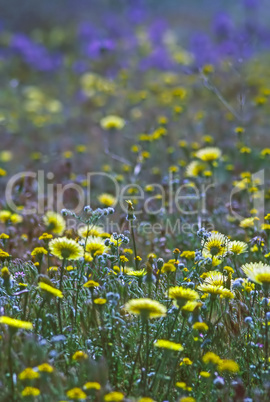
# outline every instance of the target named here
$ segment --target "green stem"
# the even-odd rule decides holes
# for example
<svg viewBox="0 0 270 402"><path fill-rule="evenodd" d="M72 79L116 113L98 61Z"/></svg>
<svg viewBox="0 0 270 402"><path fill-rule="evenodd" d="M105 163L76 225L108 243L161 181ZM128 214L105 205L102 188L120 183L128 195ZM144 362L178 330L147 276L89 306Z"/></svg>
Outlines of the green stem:
<svg viewBox="0 0 270 402"><path fill-rule="evenodd" d="M10 336L8 348L8 362L10 375L11 385L11 392L12 402L14 399L14 389L13 372L12 355L12 341L13 335L10 331Z"/></svg>
<svg viewBox="0 0 270 402"><path fill-rule="evenodd" d="M144 326L144 322L142 322L142 324L141 335L139 344L136 355L134 361L132 369L132 371L129 382L129 386L127 391L127 395L129 395L131 391L134 381L134 375L136 366L139 356L143 340Z"/></svg>

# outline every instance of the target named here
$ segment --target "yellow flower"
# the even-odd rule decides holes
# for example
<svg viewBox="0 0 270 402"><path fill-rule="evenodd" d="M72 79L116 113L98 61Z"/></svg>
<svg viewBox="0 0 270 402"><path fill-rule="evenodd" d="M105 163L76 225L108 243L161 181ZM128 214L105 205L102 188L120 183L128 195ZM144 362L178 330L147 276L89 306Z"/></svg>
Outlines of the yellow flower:
<svg viewBox="0 0 270 402"><path fill-rule="evenodd" d="M48 230L57 235L62 235L66 227L66 224L64 219L61 215L57 213L52 211L48 211L43 218L43 221L46 226Z"/></svg>
<svg viewBox="0 0 270 402"><path fill-rule="evenodd" d="M88 383L84 384L83 388L86 390L92 390L90 389L99 390L101 389L101 385L97 382L86 382Z"/></svg>
<svg viewBox="0 0 270 402"><path fill-rule="evenodd" d="M219 286L205 283L205 284L200 285L196 288L199 290L203 292L208 293L214 296L215 295L219 295L225 298L234 298L234 294L228 289L224 288L223 286Z"/></svg>
<svg viewBox="0 0 270 402"><path fill-rule="evenodd" d="M205 164L201 163L203 162L196 161L192 161L186 168L186 176L189 177L196 177L200 175L206 168Z"/></svg>
<svg viewBox="0 0 270 402"><path fill-rule="evenodd" d="M240 134L244 133L245 131L246 130L242 127L237 127L234 129L235 133Z"/></svg>
<svg viewBox="0 0 270 402"><path fill-rule="evenodd" d="M137 271L131 270L126 272L124 271L125 274L129 276L141 277L146 275L146 272L144 268L143 270L139 270Z"/></svg>
<svg viewBox="0 0 270 402"><path fill-rule="evenodd" d="M207 354L206 352L202 358L202 360L205 364L209 364L210 363L216 365L220 363L221 361L220 357L214 353L212 352L207 352Z"/></svg>
<svg viewBox="0 0 270 402"><path fill-rule="evenodd" d="M114 391L109 393L104 396L104 401L107 402L119 402L123 401L124 397L124 394L120 392Z"/></svg>
<svg viewBox="0 0 270 402"><path fill-rule="evenodd" d="M92 280L90 280L84 284L83 287L90 288L98 287L100 286L99 283Z"/></svg>
<svg viewBox="0 0 270 402"><path fill-rule="evenodd" d="M225 371L227 371L231 373L238 373L240 370L239 366L235 361L227 359L223 360L221 360L218 365L218 370L222 372Z"/></svg>
<svg viewBox="0 0 270 402"><path fill-rule="evenodd" d="M240 148L240 153L244 153L248 154L251 153L251 149L249 147L245 146L244 146Z"/></svg>
<svg viewBox="0 0 270 402"><path fill-rule="evenodd" d="M174 264L170 263L164 263L164 264L161 269L161 273L168 273L176 271L176 268Z"/></svg>
<svg viewBox="0 0 270 402"><path fill-rule="evenodd" d="M1 249L0 250L0 258L6 259L7 258L11 256L6 252Z"/></svg>
<svg viewBox="0 0 270 402"><path fill-rule="evenodd" d="M86 251L91 254L92 258L93 257L100 255L107 252L110 249L104 245L104 239L99 238L95 237L89 237L87 240L85 248Z"/></svg>
<svg viewBox="0 0 270 402"><path fill-rule="evenodd" d="M104 298L96 298L95 300L94 298L94 303L98 305L101 305L106 304L107 300Z"/></svg>
<svg viewBox="0 0 270 402"><path fill-rule="evenodd" d="M43 233L39 238L39 240L49 240L53 238L53 236L52 235L47 233Z"/></svg>
<svg viewBox="0 0 270 402"><path fill-rule="evenodd" d="M175 300L175 302L178 307L182 307L189 301L194 301L198 299L199 299L199 297L198 293L194 290L187 288L185 288L180 286L176 286L174 287L170 287L168 291L168 297Z"/></svg>
<svg viewBox="0 0 270 402"><path fill-rule="evenodd" d="M247 243L240 241L231 241L230 244L230 251L237 255L241 254L246 252L248 247Z"/></svg>
<svg viewBox="0 0 270 402"><path fill-rule="evenodd" d="M28 387L30 386L26 387L25 387L21 393L22 396L25 397L31 396L34 397L40 395L40 391L39 389L34 387Z"/></svg>
<svg viewBox="0 0 270 402"><path fill-rule="evenodd" d="M63 298L63 295L61 291L51 286L44 282L39 282L38 287L39 285L39 288L48 294L55 297L62 298Z"/></svg>
<svg viewBox="0 0 270 402"><path fill-rule="evenodd" d="M4 239L5 240L10 238L10 236L4 233L0 234L0 239Z"/></svg>
<svg viewBox="0 0 270 402"><path fill-rule="evenodd" d="M203 161L207 162L211 162L216 160L220 158L221 156L221 151L219 148L213 147L206 147L196 152L196 157Z"/></svg>
<svg viewBox="0 0 270 402"><path fill-rule="evenodd" d="M218 232L211 232L211 234L207 239L206 241L202 240L203 251L202 249L202 251L204 256L208 257L219 256L224 257L229 250L230 252L230 242L227 236L224 235Z"/></svg>
<svg viewBox="0 0 270 402"><path fill-rule="evenodd" d="M184 364L185 365L192 365L193 363L190 359L186 357L187 358L183 358L181 364L180 362L180 366Z"/></svg>
<svg viewBox="0 0 270 402"><path fill-rule="evenodd" d="M222 288L220 291L220 297L223 298L233 299L235 296L233 292L226 288Z"/></svg>
<svg viewBox="0 0 270 402"><path fill-rule="evenodd" d="M211 376L211 373L210 373L206 371L201 371L200 374L201 377L208 378Z"/></svg>
<svg viewBox="0 0 270 402"><path fill-rule="evenodd" d="M0 319L0 324L8 325L9 326L13 328L24 329L29 330L33 329L33 324L30 322L23 321L15 319L5 316L1 316Z"/></svg>
<svg viewBox="0 0 270 402"><path fill-rule="evenodd" d="M123 129L125 122L123 119L118 116L113 115L109 115L101 119L100 124L103 129L106 130L116 129L119 130Z"/></svg>
<svg viewBox="0 0 270 402"><path fill-rule="evenodd" d="M71 399L79 400L83 400L87 398L87 396L85 392L79 388L75 387L76 388L70 389L70 390L66 392L67 397Z"/></svg>
<svg viewBox="0 0 270 402"><path fill-rule="evenodd" d="M155 400L151 399L153 398L147 397L142 397L137 401L140 402L155 402Z"/></svg>
<svg viewBox="0 0 270 402"><path fill-rule="evenodd" d="M156 301L152 300L148 298L142 298L138 299L133 299L126 303L125 307L128 312L133 314L140 315L143 317L148 318L148 317L152 318L156 318L167 315L166 314L167 310L163 305Z"/></svg>
<svg viewBox="0 0 270 402"><path fill-rule="evenodd" d="M40 372L51 373L55 370L54 369L51 365L47 363L43 363L43 364L37 366L37 367Z"/></svg>
<svg viewBox="0 0 270 402"><path fill-rule="evenodd" d="M194 259L195 257L195 251L185 250L187 251L183 251L181 254L182 259L183 258L190 259Z"/></svg>
<svg viewBox="0 0 270 402"><path fill-rule="evenodd" d="M181 381L182 382L177 382L175 385L179 388L186 389L187 386L185 382Z"/></svg>
<svg viewBox="0 0 270 402"><path fill-rule="evenodd" d="M73 360L74 360L78 361L83 360L88 358L88 355L82 351L77 351L73 354L72 359Z"/></svg>
<svg viewBox="0 0 270 402"><path fill-rule="evenodd" d="M0 222L5 223L7 223L10 219L11 215L12 215L10 211L6 210L2 210L1 212L0 210Z"/></svg>
<svg viewBox="0 0 270 402"><path fill-rule="evenodd" d="M193 329L204 332L205 330L206 332L209 328L207 324L203 322L197 322L193 325Z"/></svg>
<svg viewBox="0 0 270 402"><path fill-rule="evenodd" d="M240 222L239 226L243 228L249 228L254 227L254 222L256 219L256 217L249 217L244 219Z"/></svg>
<svg viewBox="0 0 270 402"><path fill-rule="evenodd" d="M193 301L188 301L182 308L182 310L188 312L192 312L197 308L202 306L202 303L201 302Z"/></svg>
<svg viewBox="0 0 270 402"><path fill-rule="evenodd" d="M10 272L7 267L3 267L1 270L1 276L4 280L8 280L9 279L11 275Z"/></svg>
<svg viewBox="0 0 270 402"><path fill-rule="evenodd" d="M31 380L36 379L40 377L40 374L36 371L31 368L26 368L18 376L20 380Z"/></svg>
<svg viewBox="0 0 270 402"><path fill-rule="evenodd" d="M102 193L102 194L98 196L98 199L100 203L107 207L110 207L115 205L116 203L116 198L110 194L106 193Z"/></svg>
<svg viewBox="0 0 270 402"><path fill-rule="evenodd" d="M226 273L234 273L234 269L233 268L229 266L225 266L223 269L226 271L228 272Z"/></svg>
<svg viewBox="0 0 270 402"><path fill-rule="evenodd" d="M45 248L41 247L37 247L32 251L31 255L34 256L44 255L48 254L48 252Z"/></svg>
<svg viewBox="0 0 270 402"><path fill-rule="evenodd" d="M60 259L75 260L77 260L83 257L83 248L77 242L72 239L68 239L67 237L63 237L61 238L57 238L50 241L49 246L50 250L52 254Z"/></svg>
<svg viewBox="0 0 270 402"><path fill-rule="evenodd" d="M101 236L103 232L102 228L96 225L92 225L88 227L87 225L84 226L79 228L78 231L79 236L85 238L90 236L93 237L101 237Z"/></svg>
<svg viewBox="0 0 270 402"><path fill-rule="evenodd" d="M211 271L207 273L205 273L205 279L204 283L208 285L219 286L223 286L226 279L220 272L215 271Z"/></svg>
<svg viewBox="0 0 270 402"><path fill-rule="evenodd" d="M243 271L252 281L261 285L270 286L270 266L261 262L257 262L255 263L248 263L242 266Z"/></svg>
<svg viewBox="0 0 270 402"><path fill-rule="evenodd" d="M161 348L164 348L169 350L178 351L182 351L184 349L182 345L181 344L170 341L169 340L159 339L154 344L154 346Z"/></svg>
<svg viewBox="0 0 270 402"><path fill-rule="evenodd" d="M187 396L186 397L182 397L179 401L180 402L196 402L196 401L193 397Z"/></svg>

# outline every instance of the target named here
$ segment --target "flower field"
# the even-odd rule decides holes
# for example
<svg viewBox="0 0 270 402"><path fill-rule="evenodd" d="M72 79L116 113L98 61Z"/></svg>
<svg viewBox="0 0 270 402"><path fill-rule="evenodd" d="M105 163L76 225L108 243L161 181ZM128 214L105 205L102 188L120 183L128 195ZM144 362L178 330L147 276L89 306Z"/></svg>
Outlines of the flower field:
<svg viewBox="0 0 270 402"><path fill-rule="evenodd" d="M141 0L47 1L45 5L32 0L19 5L14 0L4 5L0 23L0 140L0 401L69 402L73 401L100 402L179 402L268 402L270 398L270 192L269 182L270 140L269 132L270 118L270 33L267 0L222 1L214 5L208 0L189 2Z"/></svg>

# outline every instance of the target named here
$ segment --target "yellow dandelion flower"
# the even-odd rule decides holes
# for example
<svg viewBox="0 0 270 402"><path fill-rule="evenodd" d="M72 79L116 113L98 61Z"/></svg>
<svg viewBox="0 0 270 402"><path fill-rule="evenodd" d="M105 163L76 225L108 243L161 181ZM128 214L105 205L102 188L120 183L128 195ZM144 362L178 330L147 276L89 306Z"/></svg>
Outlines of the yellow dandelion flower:
<svg viewBox="0 0 270 402"><path fill-rule="evenodd" d="M123 401L124 397L124 394L120 392L114 391L109 393L104 396L104 401L107 402L119 402Z"/></svg>
<svg viewBox="0 0 270 402"><path fill-rule="evenodd" d="M109 115L101 119L100 124L103 129L106 130L116 129L119 130L123 129L125 122L121 117L113 115Z"/></svg>
<svg viewBox="0 0 270 402"><path fill-rule="evenodd" d="M233 292L226 288L222 288L220 291L220 293L219 293L221 298L233 299L235 296Z"/></svg>
<svg viewBox="0 0 270 402"><path fill-rule="evenodd" d="M183 365L192 365L193 363L189 358L185 357L184 359L183 357L181 364L180 362L180 366Z"/></svg>
<svg viewBox="0 0 270 402"><path fill-rule="evenodd" d="M210 363L216 365L218 365L221 361L220 357L214 353L212 352L208 352L203 355L202 360L205 364L209 364Z"/></svg>
<svg viewBox="0 0 270 402"><path fill-rule="evenodd" d="M227 236L224 235L218 232L211 232L211 235L208 237L206 241L202 240L203 252L204 256L211 257L215 256L219 256L224 257L229 250L230 252L230 242Z"/></svg>
<svg viewBox="0 0 270 402"><path fill-rule="evenodd" d="M79 236L84 238L89 237L101 237L101 236L103 232L102 228L100 226L94 225L88 226L86 225L79 228L78 231Z"/></svg>
<svg viewBox="0 0 270 402"><path fill-rule="evenodd" d="M87 252L93 257L100 255L107 252L110 249L104 245L104 239L99 238L95 237L89 237L87 240L85 248L86 252Z"/></svg>
<svg viewBox="0 0 270 402"><path fill-rule="evenodd" d="M47 229L56 235L62 235L66 227L66 224L64 219L61 214L51 211L49 211L44 215L43 220L44 224L46 225Z"/></svg>
<svg viewBox="0 0 270 402"><path fill-rule="evenodd" d="M142 397L137 401L140 402L155 402L155 400L149 397Z"/></svg>
<svg viewBox="0 0 270 402"><path fill-rule="evenodd" d="M235 361L227 359L223 360L221 360L218 365L218 370L222 372L225 371L227 371L231 373L238 373L240 370L239 366Z"/></svg>
<svg viewBox="0 0 270 402"><path fill-rule="evenodd" d="M7 223L9 221L12 214L10 211L6 210L2 210L1 212L0 210L0 222L5 223Z"/></svg>
<svg viewBox="0 0 270 402"><path fill-rule="evenodd" d="M182 308L182 310L186 312L190 312L190 313L194 311L197 307L198 308L202 306L202 303L201 302L193 301L188 301Z"/></svg>
<svg viewBox="0 0 270 402"><path fill-rule="evenodd" d="M102 305L106 304L107 300L108 299L102 298L96 298L95 300L94 298L94 303L98 305Z"/></svg>
<svg viewBox="0 0 270 402"><path fill-rule="evenodd" d="M181 254L181 257L184 258L189 259L187 260L194 259L195 257L195 251L185 250L187 251L183 251Z"/></svg>
<svg viewBox="0 0 270 402"><path fill-rule="evenodd" d="M99 284L99 283L92 280L90 280L84 284L83 287L89 288L93 288L101 286Z"/></svg>
<svg viewBox="0 0 270 402"><path fill-rule="evenodd" d="M166 314L167 310L163 305L156 301L152 300L148 298L142 298L138 299L133 299L126 303L125 308L128 312L133 314L140 315L143 317L148 318L156 318L167 315Z"/></svg>
<svg viewBox="0 0 270 402"><path fill-rule="evenodd" d="M40 390L38 388L27 386L29 387L25 387L21 393L21 394L23 397L27 397L32 396L30 397L35 397L39 395L40 395Z"/></svg>
<svg viewBox="0 0 270 402"><path fill-rule="evenodd" d="M53 238L53 236L52 235L47 233L43 233L39 238L39 240L49 240Z"/></svg>
<svg viewBox="0 0 270 402"><path fill-rule="evenodd" d="M8 325L8 326L13 328L30 330L33 329L33 324L30 322L23 321L15 319L5 316L1 316L0 319L0 324Z"/></svg>
<svg viewBox="0 0 270 402"><path fill-rule="evenodd" d="M179 388L186 389L186 385L187 386L185 382L181 381L180 382L176 382L176 384L175 385Z"/></svg>
<svg viewBox="0 0 270 402"><path fill-rule="evenodd" d="M9 257L11 256L6 252L1 249L0 250L0 258L5 259Z"/></svg>
<svg viewBox="0 0 270 402"><path fill-rule="evenodd" d="M211 376L211 373L210 373L206 371L201 371L200 374L201 377L208 378Z"/></svg>
<svg viewBox="0 0 270 402"><path fill-rule="evenodd" d="M9 269L7 267L3 267L1 270L1 276L4 280L8 280L9 279L11 275Z"/></svg>
<svg viewBox="0 0 270 402"><path fill-rule="evenodd" d="M34 256L39 256L44 254L44 255L48 254L48 252L45 248L41 247L37 247L32 251L31 255Z"/></svg>
<svg viewBox="0 0 270 402"><path fill-rule="evenodd" d="M204 283L209 285L218 286L223 286L226 279L220 272L215 271L211 271L205 274L205 279Z"/></svg>
<svg viewBox="0 0 270 402"><path fill-rule="evenodd" d="M170 263L164 263L161 269L161 273L170 273L176 271L176 268L174 264Z"/></svg>
<svg viewBox="0 0 270 402"><path fill-rule="evenodd" d="M60 298L63 298L63 295L61 291L51 286L44 282L39 282L38 286L39 288L40 289L48 294L48 295Z"/></svg>
<svg viewBox="0 0 270 402"><path fill-rule="evenodd" d="M244 219L240 222L239 226L243 228L250 228L254 227L254 222L256 219L256 217L249 217Z"/></svg>
<svg viewBox="0 0 270 402"><path fill-rule="evenodd" d="M248 247L247 243L240 241L231 241L230 244L230 251L237 255L241 254L246 252Z"/></svg>
<svg viewBox="0 0 270 402"><path fill-rule="evenodd" d="M243 271L252 281L261 285L268 286L270 286L270 266L261 262L257 262L253 263L248 263L242 266Z"/></svg>
<svg viewBox="0 0 270 402"><path fill-rule="evenodd" d="M155 346L159 348L162 348L174 351L182 351L184 349L182 345L181 344L170 341L169 340L159 339L154 343L154 347Z"/></svg>
<svg viewBox="0 0 270 402"><path fill-rule="evenodd" d="M66 396L71 399L76 400L85 400L87 397L86 393L84 391L77 387L73 388L66 392Z"/></svg>
<svg viewBox="0 0 270 402"><path fill-rule="evenodd" d="M97 382L86 382L88 383L84 384L83 389L86 390L90 390L94 389L95 390L99 390L101 389L101 385Z"/></svg>
<svg viewBox="0 0 270 402"><path fill-rule="evenodd" d="M108 207L114 206L116 203L116 198L110 194L106 193L102 193L98 198L99 202L105 206Z"/></svg>
<svg viewBox="0 0 270 402"><path fill-rule="evenodd" d="M41 372L47 373L51 373L55 370L54 369L51 365L47 363L43 363L43 364L37 366L38 370Z"/></svg>
<svg viewBox="0 0 270 402"><path fill-rule="evenodd" d="M140 270L136 271L132 270L125 272L124 273L129 276L140 277L142 277L146 275L146 270L144 269L142 270Z"/></svg>
<svg viewBox="0 0 270 402"><path fill-rule="evenodd" d="M195 324L194 322L193 329L196 330L204 332L208 331L209 328L207 324L203 322L196 322Z"/></svg>
<svg viewBox="0 0 270 402"><path fill-rule="evenodd" d="M219 148L213 147L206 147L196 152L196 157L201 160L205 162L211 162L216 160L220 158L221 156L221 151Z"/></svg>
<svg viewBox="0 0 270 402"><path fill-rule="evenodd" d="M31 380L36 379L40 377L40 374L36 371L32 369L34 368L26 368L19 374L18 378L23 381L24 380Z"/></svg>
<svg viewBox="0 0 270 402"><path fill-rule="evenodd" d="M10 236L4 233L0 234L0 239L1 239L5 240L10 238Z"/></svg>
<svg viewBox="0 0 270 402"><path fill-rule="evenodd" d="M49 248L52 254L60 259L75 260L77 260L83 257L83 248L77 242L72 239L68 239L67 237L61 237L63 238L58 238L54 239L49 242Z"/></svg>
<svg viewBox="0 0 270 402"><path fill-rule="evenodd" d="M81 351L77 351L73 354L72 359L73 360L78 361L83 360L88 358L88 356L85 352Z"/></svg>
<svg viewBox="0 0 270 402"><path fill-rule="evenodd" d="M186 168L186 176L189 177L197 177L206 169L206 165L201 162L197 161L192 161Z"/></svg>
<svg viewBox="0 0 270 402"><path fill-rule="evenodd" d="M175 304L180 308L184 306L188 301L194 301L200 298L198 294L195 290L178 286L174 286L176 287L170 287L168 291L168 297L175 300Z"/></svg>

